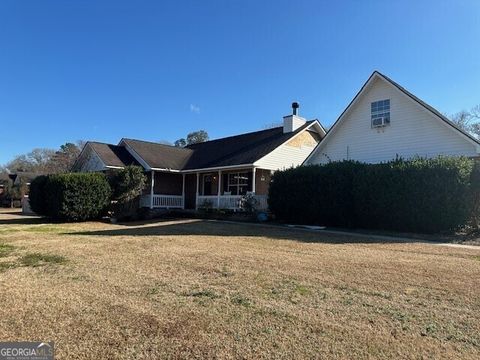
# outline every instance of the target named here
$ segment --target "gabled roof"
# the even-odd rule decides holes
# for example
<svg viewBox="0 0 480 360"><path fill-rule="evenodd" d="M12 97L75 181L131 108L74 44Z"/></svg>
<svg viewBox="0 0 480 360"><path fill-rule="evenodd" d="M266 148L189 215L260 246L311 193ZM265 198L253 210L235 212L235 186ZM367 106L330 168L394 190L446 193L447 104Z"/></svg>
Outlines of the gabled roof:
<svg viewBox="0 0 480 360"><path fill-rule="evenodd" d="M311 125L316 121L314 120L306 122L302 127L293 132L287 133L283 133L283 127L278 127L209 141L187 146L187 148L194 151L186 165L184 170L199 169L251 164L260 159L291 138Z"/></svg>
<svg viewBox="0 0 480 360"><path fill-rule="evenodd" d="M124 138L119 143L120 147L126 146L128 150L137 161L147 169L173 171L189 170L224 167L229 167L241 165L251 165L302 131L307 129L317 123L320 130L324 131L317 119L307 122L297 130L289 133L283 133L283 127L279 127L233 136L213 140L191 145L183 148L151 142Z"/></svg>
<svg viewBox="0 0 480 360"><path fill-rule="evenodd" d="M436 109L414 95L394 81L393 80L377 71L375 71L374 74L377 73L379 76L384 78L388 82L389 82L406 95L419 104L424 107L429 111L434 114L449 125L471 139L478 144L480 144L480 141L470 134L464 130L459 127Z"/></svg>
<svg viewBox="0 0 480 360"><path fill-rule="evenodd" d="M87 142L85 146L90 146L92 150L96 153L105 165L107 167L119 168L130 165L138 165L137 161L133 157L124 147L105 143L95 142Z"/></svg>
<svg viewBox="0 0 480 360"><path fill-rule="evenodd" d="M35 172L19 171L17 172L8 174L8 176L12 181L14 184L18 184L20 182L29 183L39 176L47 174L44 172Z"/></svg>
<svg viewBox="0 0 480 360"><path fill-rule="evenodd" d="M125 138L120 141L119 145L126 145L132 153L142 165L152 169L171 170L180 170L184 168L193 151L189 149L140 140L128 139Z"/></svg>
<svg viewBox="0 0 480 360"><path fill-rule="evenodd" d="M326 135L311 153L304 162L304 164L308 162L311 157L316 153L318 148L322 146L338 125L347 113L352 107L371 83L377 78L382 79L393 86L416 103L437 117L441 121L449 126L460 135L466 137L477 145L480 145L480 141L467 132L460 128L437 110L417 97L394 81L376 70L371 75L348 105L343 111L327 132Z"/></svg>

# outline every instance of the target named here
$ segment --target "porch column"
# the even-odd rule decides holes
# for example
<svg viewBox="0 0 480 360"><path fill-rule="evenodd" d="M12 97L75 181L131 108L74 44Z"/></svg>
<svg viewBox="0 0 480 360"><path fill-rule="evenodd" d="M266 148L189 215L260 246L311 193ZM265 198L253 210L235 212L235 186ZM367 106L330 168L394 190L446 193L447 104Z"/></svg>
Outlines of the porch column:
<svg viewBox="0 0 480 360"><path fill-rule="evenodd" d="M199 174L197 171L196 176L196 195L195 210L198 210L198 204L199 188Z"/></svg>
<svg viewBox="0 0 480 360"><path fill-rule="evenodd" d="M151 180L150 203L150 209L153 209L154 201L154 191L155 177L155 173L152 169L151 174Z"/></svg>
<svg viewBox="0 0 480 360"><path fill-rule="evenodd" d="M221 185L221 170L219 170L218 173L217 190L217 209L220 209L220 203Z"/></svg>
<svg viewBox="0 0 480 360"><path fill-rule="evenodd" d="M252 193L255 194L256 190L256 169L257 168L253 167L252 172Z"/></svg>
<svg viewBox="0 0 480 360"><path fill-rule="evenodd" d="M185 180L186 174L182 174L182 209L185 209Z"/></svg>

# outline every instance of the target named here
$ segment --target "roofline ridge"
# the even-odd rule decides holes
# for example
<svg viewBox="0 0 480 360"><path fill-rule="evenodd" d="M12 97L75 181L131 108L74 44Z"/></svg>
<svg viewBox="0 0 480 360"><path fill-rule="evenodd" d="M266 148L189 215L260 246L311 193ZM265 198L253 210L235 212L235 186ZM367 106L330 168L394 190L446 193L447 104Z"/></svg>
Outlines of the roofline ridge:
<svg viewBox="0 0 480 360"><path fill-rule="evenodd" d="M128 138L121 138L120 143L125 140L129 141L128 140L141 142L149 144L157 145L166 147L174 149L185 150L192 150L185 147L179 147L172 145L164 144L152 141L143 140Z"/></svg>
<svg viewBox="0 0 480 360"><path fill-rule="evenodd" d="M107 145L112 146L120 146L118 145L112 144L104 142L96 141L90 141L90 140L85 143L86 144L88 143L95 144Z"/></svg>
<svg viewBox="0 0 480 360"><path fill-rule="evenodd" d="M193 144L185 146L188 148L189 146L201 144L209 143L222 140L248 135L256 133L270 131L276 129L283 128L283 126L279 126L277 127L276 127L265 129L254 131L244 133L235 135L232 135L215 139L210 140Z"/></svg>

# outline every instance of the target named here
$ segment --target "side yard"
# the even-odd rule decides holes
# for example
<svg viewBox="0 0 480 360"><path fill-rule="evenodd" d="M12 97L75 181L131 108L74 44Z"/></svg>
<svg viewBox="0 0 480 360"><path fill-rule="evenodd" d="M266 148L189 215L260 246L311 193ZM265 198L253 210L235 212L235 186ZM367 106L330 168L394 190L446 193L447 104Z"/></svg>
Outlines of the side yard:
<svg viewBox="0 0 480 360"><path fill-rule="evenodd" d="M480 358L480 249L444 247L421 243L382 242L378 239L316 233L293 229L191 220L162 221L149 223L109 224L99 222L60 224L46 224L35 218L2 211L0 219L0 339L55 341L58 359L83 358L149 359L204 357L235 358L365 358L369 357L400 358Z"/></svg>

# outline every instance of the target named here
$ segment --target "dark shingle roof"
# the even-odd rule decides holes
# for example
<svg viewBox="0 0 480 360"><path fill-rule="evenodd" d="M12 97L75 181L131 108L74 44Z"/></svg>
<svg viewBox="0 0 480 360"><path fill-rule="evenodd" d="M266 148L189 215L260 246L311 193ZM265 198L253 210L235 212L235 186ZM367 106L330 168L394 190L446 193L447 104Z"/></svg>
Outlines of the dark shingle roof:
<svg viewBox="0 0 480 360"><path fill-rule="evenodd" d="M120 144L124 143L148 164L152 168L160 169L185 170L231 166L247 164L252 164L269 153L292 137L312 124L316 120L308 121L308 122L294 132L283 134L283 127L278 127L209 141L196 144L190 145L185 148L181 148L162 144L138 140L128 139L122 139Z"/></svg>
<svg viewBox="0 0 480 360"><path fill-rule="evenodd" d="M8 174L8 176L14 184L15 183L21 181L25 183L29 183L33 181L36 177L43 175L47 175L46 174L45 172L33 172L19 171L17 172Z"/></svg>
<svg viewBox="0 0 480 360"><path fill-rule="evenodd" d="M192 153L192 150L156 143L131 139L123 139L120 141L125 143L152 168L179 170L184 167Z"/></svg>
<svg viewBox="0 0 480 360"><path fill-rule="evenodd" d="M283 127L278 127L260 131L243 134L186 146L194 151L184 169L184 170L216 167L231 166L245 164L251 164L263 157L272 151L290 138L310 125L314 121L309 121L294 132L287 133L283 133Z"/></svg>
<svg viewBox="0 0 480 360"><path fill-rule="evenodd" d="M95 142L87 142L104 163L107 166L118 167L122 167L130 165L138 165L137 161L133 157L124 147L110 144Z"/></svg>

